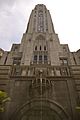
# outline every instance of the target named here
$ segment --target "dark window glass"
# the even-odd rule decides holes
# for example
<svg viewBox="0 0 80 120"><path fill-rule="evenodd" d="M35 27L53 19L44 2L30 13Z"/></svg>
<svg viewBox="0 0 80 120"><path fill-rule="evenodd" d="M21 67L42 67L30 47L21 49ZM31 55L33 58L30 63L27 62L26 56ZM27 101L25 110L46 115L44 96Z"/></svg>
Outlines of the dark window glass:
<svg viewBox="0 0 80 120"><path fill-rule="evenodd" d="M35 50L37 50L37 46L35 46Z"/></svg>
<svg viewBox="0 0 80 120"><path fill-rule="evenodd" d="M42 79L42 83L44 84L45 83L45 79Z"/></svg>
<svg viewBox="0 0 80 120"><path fill-rule="evenodd" d="M41 47L40 45L40 49L41 51Z"/></svg>
<svg viewBox="0 0 80 120"><path fill-rule="evenodd" d="M37 55L34 55L34 61L37 61Z"/></svg>
<svg viewBox="0 0 80 120"><path fill-rule="evenodd" d="M47 55L44 55L44 61L47 61Z"/></svg>
<svg viewBox="0 0 80 120"><path fill-rule="evenodd" d="M46 84L49 84L49 80L46 80Z"/></svg>
<svg viewBox="0 0 80 120"><path fill-rule="evenodd" d="M39 55L39 61L42 61L42 55Z"/></svg>
<svg viewBox="0 0 80 120"><path fill-rule="evenodd" d="M44 50L46 50L46 46L44 46Z"/></svg>

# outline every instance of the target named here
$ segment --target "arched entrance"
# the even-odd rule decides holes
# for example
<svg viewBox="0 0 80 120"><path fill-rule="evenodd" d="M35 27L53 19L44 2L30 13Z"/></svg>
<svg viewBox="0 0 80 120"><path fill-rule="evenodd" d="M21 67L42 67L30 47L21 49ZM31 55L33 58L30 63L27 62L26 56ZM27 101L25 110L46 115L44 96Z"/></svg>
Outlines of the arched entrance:
<svg viewBox="0 0 80 120"><path fill-rule="evenodd" d="M10 120L71 120L67 114L61 106L55 102L52 101L47 99L45 99L47 100L43 99L39 100L41 99L35 100L36 99L32 100L24 104L24 105L17 109L13 115Z"/></svg>
<svg viewBox="0 0 80 120"><path fill-rule="evenodd" d="M40 109L35 107L36 108L32 108L34 109L28 111L24 113L22 117L21 116L20 120L61 120L59 116L59 114L58 116L56 112L51 110L50 108L44 107Z"/></svg>

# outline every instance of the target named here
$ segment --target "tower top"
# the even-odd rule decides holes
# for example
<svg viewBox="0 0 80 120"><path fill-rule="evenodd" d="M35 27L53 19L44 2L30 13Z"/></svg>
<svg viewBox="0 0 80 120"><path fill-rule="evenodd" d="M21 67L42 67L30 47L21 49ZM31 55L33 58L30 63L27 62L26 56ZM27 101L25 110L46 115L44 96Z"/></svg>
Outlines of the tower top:
<svg viewBox="0 0 80 120"><path fill-rule="evenodd" d="M38 4L34 6L37 7L44 7L42 6L47 7L43 4Z"/></svg>
<svg viewBox="0 0 80 120"><path fill-rule="evenodd" d="M54 29L52 21L51 16L49 12L49 10L47 10L46 6L43 4L37 4L33 10L32 10L28 24L27 31L29 33L39 32L43 33L41 32L46 33L46 32L49 33L53 33L54 31Z"/></svg>

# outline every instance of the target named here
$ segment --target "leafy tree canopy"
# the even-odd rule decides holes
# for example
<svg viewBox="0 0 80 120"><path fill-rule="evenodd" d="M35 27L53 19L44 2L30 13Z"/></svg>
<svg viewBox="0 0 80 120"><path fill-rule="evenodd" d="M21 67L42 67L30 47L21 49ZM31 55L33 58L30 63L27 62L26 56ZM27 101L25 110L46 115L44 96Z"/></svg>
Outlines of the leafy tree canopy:
<svg viewBox="0 0 80 120"><path fill-rule="evenodd" d="M5 92L0 90L0 112L3 112L4 110L4 106L5 102L10 101L10 97L7 96L9 95Z"/></svg>

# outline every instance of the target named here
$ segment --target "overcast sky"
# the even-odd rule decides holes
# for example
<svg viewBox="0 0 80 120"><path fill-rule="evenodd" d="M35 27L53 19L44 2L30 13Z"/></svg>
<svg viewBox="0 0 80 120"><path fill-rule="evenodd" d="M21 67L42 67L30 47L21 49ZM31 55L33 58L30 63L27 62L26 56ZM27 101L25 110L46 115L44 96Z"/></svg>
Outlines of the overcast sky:
<svg viewBox="0 0 80 120"><path fill-rule="evenodd" d="M69 44L69 47L71 51L78 51L76 50L80 49L80 0L0 0L0 48L1 48L5 50L10 50L12 43L20 43L21 41L22 36L24 32L25 32L27 27L27 23L29 19L30 14L32 9L34 9L35 5L38 4L45 4L48 10L50 10L51 15L54 26L55 32L58 34L60 41L61 44Z"/></svg>

